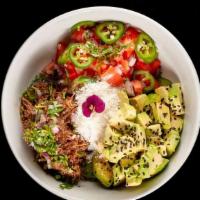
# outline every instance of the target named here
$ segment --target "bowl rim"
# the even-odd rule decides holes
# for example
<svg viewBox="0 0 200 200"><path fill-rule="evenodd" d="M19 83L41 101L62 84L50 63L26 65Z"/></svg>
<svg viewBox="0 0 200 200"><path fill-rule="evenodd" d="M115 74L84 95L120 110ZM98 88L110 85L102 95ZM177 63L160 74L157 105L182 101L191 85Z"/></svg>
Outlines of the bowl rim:
<svg viewBox="0 0 200 200"><path fill-rule="evenodd" d="M199 89L197 95L200 101L200 84L197 72L191 59L187 52L180 42L176 38L172 33L159 23L147 16L138 12L124 8L108 6L95 6L91 7L86 7L66 12L48 21L35 30L24 42L18 50L11 62L7 71L3 86L1 98L1 113L4 131L7 141L12 152L15 158L27 174L37 183L45 189L50 192L59 197L63 198L67 198L70 200L82 200L76 197L72 197L67 194L63 195L60 193L58 194L56 190L52 189L52 187L45 183L41 181L38 177L34 176L27 166L23 162L20 157L15 152L13 147L10 142L7 132L6 125L6 121L4 116L5 110L4 111L5 106L4 106L6 99L5 100L6 87L8 84L9 75L11 70L14 66L14 62L15 60L23 49L27 42L36 34L37 34L47 25L63 19L67 16L73 15L77 13L77 12L81 12L98 11L102 9L107 10L112 10L116 12L120 12L125 14L129 13L142 18L146 21L150 22L154 25L166 32L166 33L176 44L180 50L187 60L187 62L191 67L191 72L195 79L194 86ZM189 156L193 148L197 138L200 126L200 111L198 117L198 123L194 129L195 133L191 139L191 146L189 150L185 154L176 170L174 170L171 174L167 176L161 181L150 189L137 196L137 197L125 199L123 200L132 200L141 198L153 192L162 186L167 182L178 172L185 162Z"/></svg>

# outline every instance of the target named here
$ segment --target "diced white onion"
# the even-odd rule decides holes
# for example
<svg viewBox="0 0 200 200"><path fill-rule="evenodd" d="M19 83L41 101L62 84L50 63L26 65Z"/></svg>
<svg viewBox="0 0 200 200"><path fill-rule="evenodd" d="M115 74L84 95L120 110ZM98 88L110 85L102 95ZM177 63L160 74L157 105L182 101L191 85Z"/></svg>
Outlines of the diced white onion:
<svg viewBox="0 0 200 200"><path fill-rule="evenodd" d="M129 59L129 66L131 67L135 64L136 60L137 59L133 56L132 55Z"/></svg>
<svg viewBox="0 0 200 200"><path fill-rule="evenodd" d="M59 132L59 130L58 126L54 126L52 129L52 132L55 134Z"/></svg>
<svg viewBox="0 0 200 200"><path fill-rule="evenodd" d="M135 96L134 90L132 85L130 81L128 80L126 80L125 84L125 88L129 96Z"/></svg>

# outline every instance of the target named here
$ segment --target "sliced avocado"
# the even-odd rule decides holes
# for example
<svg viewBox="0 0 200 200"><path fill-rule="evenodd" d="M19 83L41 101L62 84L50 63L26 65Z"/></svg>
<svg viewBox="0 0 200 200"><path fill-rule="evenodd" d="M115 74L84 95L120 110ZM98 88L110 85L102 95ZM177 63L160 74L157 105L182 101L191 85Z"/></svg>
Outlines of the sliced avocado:
<svg viewBox="0 0 200 200"><path fill-rule="evenodd" d="M185 113L183 101L183 96L181 88L180 83L173 83L169 89L169 101L170 107L172 111L173 114L178 115L183 115Z"/></svg>
<svg viewBox="0 0 200 200"><path fill-rule="evenodd" d="M93 161L93 172L97 179L101 182L103 186L108 187L110 187L112 185L113 181L113 173L112 168L108 162L104 159L99 156L100 155L95 155L93 158L92 163Z"/></svg>
<svg viewBox="0 0 200 200"><path fill-rule="evenodd" d="M135 97L131 98L130 99L130 104L134 106L139 112L142 112L145 106L148 102L148 98L146 94L142 94Z"/></svg>
<svg viewBox="0 0 200 200"><path fill-rule="evenodd" d="M131 154L131 155L123 157L119 162L121 167L125 169L133 165L135 160L136 159L135 154Z"/></svg>
<svg viewBox="0 0 200 200"><path fill-rule="evenodd" d="M168 156L167 155L167 149L165 144L164 146L164 141L162 138L162 141L160 145L158 145L158 150L160 154L164 157Z"/></svg>
<svg viewBox="0 0 200 200"><path fill-rule="evenodd" d="M134 170L133 167L131 167L126 170L125 171L126 183L126 187L130 187L137 186L141 185L142 181L142 178L137 175Z"/></svg>
<svg viewBox="0 0 200 200"><path fill-rule="evenodd" d="M120 114L123 118L127 120L132 121L136 118L136 109L132 106L130 104L124 103L120 108Z"/></svg>
<svg viewBox="0 0 200 200"><path fill-rule="evenodd" d="M121 135L117 130L112 128L108 125L107 125L105 130L104 137L104 144L107 145L113 145L113 143L117 142L119 139Z"/></svg>
<svg viewBox="0 0 200 200"><path fill-rule="evenodd" d="M152 93L148 94L148 104L159 102L161 101L160 95L159 95L155 93Z"/></svg>
<svg viewBox="0 0 200 200"><path fill-rule="evenodd" d="M148 157L149 170L150 176L154 176L155 175L161 171L165 168L169 161L168 159L164 158L159 154L158 147L154 145L149 145L149 148L148 146L147 152L145 152L147 159Z"/></svg>
<svg viewBox="0 0 200 200"><path fill-rule="evenodd" d="M159 88L155 89L155 93L159 95L161 99L161 102L163 99L165 103L169 104L169 86L160 86L162 87L157 87Z"/></svg>
<svg viewBox="0 0 200 200"><path fill-rule="evenodd" d="M149 118L149 114L148 116L146 112L141 112L143 113L139 113L137 116L137 118L136 122L140 124L142 126L146 128L148 126L152 123L152 121L150 117Z"/></svg>
<svg viewBox="0 0 200 200"><path fill-rule="evenodd" d="M171 115L171 129L176 130L176 131L181 132L183 127L183 123L184 121L181 117L173 115Z"/></svg>
<svg viewBox="0 0 200 200"><path fill-rule="evenodd" d="M171 127L170 118L170 114L169 107L164 104L160 102L159 103L151 104L151 107L154 118L156 122L161 124L163 129L169 129Z"/></svg>
<svg viewBox="0 0 200 200"><path fill-rule="evenodd" d="M126 104L129 104L129 99L126 92L122 90L121 89L118 93L119 101L119 105L120 107L123 106L124 102Z"/></svg>
<svg viewBox="0 0 200 200"><path fill-rule="evenodd" d="M155 124L148 126L146 129L146 135L150 137L151 136L158 136L162 135L161 126L160 124Z"/></svg>
<svg viewBox="0 0 200 200"><path fill-rule="evenodd" d="M124 119L122 116L117 116L109 120L109 123L111 127L115 128L121 132L122 134L130 132L133 129L134 123Z"/></svg>
<svg viewBox="0 0 200 200"><path fill-rule="evenodd" d="M144 150L146 146L146 140L145 133L139 134L142 132L138 132L138 135L136 132L135 135L133 137L128 135L124 135L120 137L120 139L117 144L115 144L107 150L104 150L104 154L107 159L112 163L116 163L122 158L139 152ZM108 152L109 150L109 154Z"/></svg>
<svg viewBox="0 0 200 200"><path fill-rule="evenodd" d="M125 181L125 175L123 169L119 164L115 164L112 168L113 172L113 178L114 180L113 185L116 186L120 185L121 184Z"/></svg>
<svg viewBox="0 0 200 200"><path fill-rule="evenodd" d="M170 131L165 137L165 143L164 143L166 146L168 156L170 156L175 152L176 148L178 145L180 141L180 137L179 132L174 130L170 130Z"/></svg>
<svg viewBox="0 0 200 200"><path fill-rule="evenodd" d="M141 179L146 179L151 177L149 167L149 159L145 153L139 158L141 159L137 160L136 160L135 164L133 166L134 170L139 174L139 177L143 178Z"/></svg>

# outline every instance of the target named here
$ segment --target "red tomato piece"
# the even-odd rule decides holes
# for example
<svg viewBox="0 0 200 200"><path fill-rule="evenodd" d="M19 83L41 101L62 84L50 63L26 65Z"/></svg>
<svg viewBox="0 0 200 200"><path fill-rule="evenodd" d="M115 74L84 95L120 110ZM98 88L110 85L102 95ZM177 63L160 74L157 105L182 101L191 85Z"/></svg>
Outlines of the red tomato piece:
<svg viewBox="0 0 200 200"><path fill-rule="evenodd" d="M154 60L150 65L151 67L152 74L157 75L160 69L161 65L161 63L159 59Z"/></svg>
<svg viewBox="0 0 200 200"><path fill-rule="evenodd" d="M107 64L102 64L100 68L100 74L103 74L109 67L109 65Z"/></svg>
<svg viewBox="0 0 200 200"><path fill-rule="evenodd" d="M82 28L78 29L80 30L76 30L72 32L71 39L73 42L84 42L85 40L85 35L84 37L85 30Z"/></svg>
<svg viewBox="0 0 200 200"><path fill-rule="evenodd" d="M157 59L152 62L153 63L147 64L142 61L137 59L136 63L134 67L135 67L135 70L144 70L149 72L153 75L157 75L158 71L159 73L160 67L160 61L161 60Z"/></svg>
<svg viewBox="0 0 200 200"><path fill-rule="evenodd" d="M110 85L115 86L119 86L123 83L123 79L121 75L118 72L115 67L111 66L101 75L101 78L109 83Z"/></svg>
<svg viewBox="0 0 200 200"><path fill-rule="evenodd" d="M154 89L158 88L159 87L160 87L159 83L156 79L155 82Z"/></svg>
<svg viewBox="0 0 200 200"><path fill-rule="evenodd" d="M125 43L123 44L127 44L136 40L139 34L138 30L132 27L128 27L125 33L120 40L120 42Z"/></svg>
<svg viewBox="0 0 200 200"><path fill-rule="evenodd" d="M132 82L132 83L135 94L135 95L139 95L143 93L143 89L144 87L141 81L137 80L134 80L130 82Z"/></svg>
<svg viewBox="0 0 200 200"><path fill-rule="evenodd" d="M92 68L87 68L84 70L84 74L86 74L88 76L92 77L96 75L96 71Z"/></svg>

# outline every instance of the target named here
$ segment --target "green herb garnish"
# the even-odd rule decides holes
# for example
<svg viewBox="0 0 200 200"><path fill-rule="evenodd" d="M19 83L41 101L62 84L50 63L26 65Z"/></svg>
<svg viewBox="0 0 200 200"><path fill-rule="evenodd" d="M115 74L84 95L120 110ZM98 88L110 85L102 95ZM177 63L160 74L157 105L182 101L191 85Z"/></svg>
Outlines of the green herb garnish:
<svg viewBox="0 0 200 200"><path fill-rule="evenodd" d="M74 185L70 183L65 182L63 183L62 183L58 186L62 189L69 189L73 188Z"/></svg>
<svg viewBox="0 0 200 200"><path fill-rule="evenodd" d="M28 143L39 153L47 152L50 155L55 155L56 153L56 143L54 135L51 130L48 126L44 126L44 128L42 129L36 129L38 128L30 129L26 129L24 133L24 138L27 143Z"/></svg>
<svg viewBox="0 0 200 200"><path fill-rule="evenodd" d="M47 113L51 116L59 116L59 113L63 111L63 106L59 104L58 103L57 101L53 101L53 104L50 104L48 107L48 112Z"/></svg>

